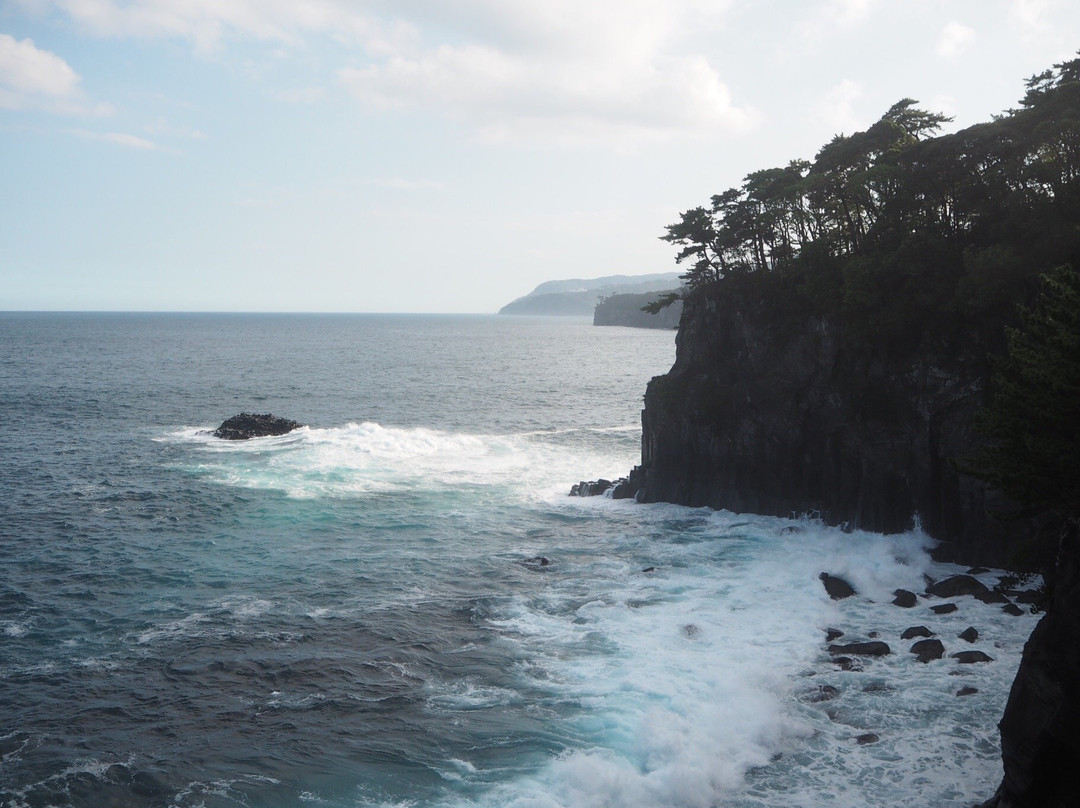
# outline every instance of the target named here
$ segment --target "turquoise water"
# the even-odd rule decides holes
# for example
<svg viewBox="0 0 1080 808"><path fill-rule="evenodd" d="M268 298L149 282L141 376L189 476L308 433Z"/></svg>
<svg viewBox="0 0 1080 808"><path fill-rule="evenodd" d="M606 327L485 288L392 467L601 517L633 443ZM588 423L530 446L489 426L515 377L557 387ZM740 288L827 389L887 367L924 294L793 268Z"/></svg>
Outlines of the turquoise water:
<svg viewBox="0 0 1080 808"><path fill-rule="evenodd" d="M995 726L1034 616L1014 618L968 598L946 617L890 606L891 592L953 571L928 560L926 537L841 533L815 523L565 495L577 479L622 475L638 460L640 398L649 378L668 369L674 357L673 333L592 326L581 320L422 316L0 314L0 551L0 806L669 806L966 805L990 795L1001 773ZM207 431L241 410L271 412L309 424L290 435L239 443L218 441ZM875 630L898 652L854 672L837 670L825 651L823 629L830 625L858 640ZM898 634L921 621L938 631L949 650L984 649L996 660L981 666L914 662ZM816 577L825 568L854 582L862 598L831 603ZM969 624L981 631L975 647L954 639ZM827 683L841 692L828 703L812 698ZM955 697L959 682L978 686L974 696ZM881 736L877 744L856 743L866 731Z"/></svg>

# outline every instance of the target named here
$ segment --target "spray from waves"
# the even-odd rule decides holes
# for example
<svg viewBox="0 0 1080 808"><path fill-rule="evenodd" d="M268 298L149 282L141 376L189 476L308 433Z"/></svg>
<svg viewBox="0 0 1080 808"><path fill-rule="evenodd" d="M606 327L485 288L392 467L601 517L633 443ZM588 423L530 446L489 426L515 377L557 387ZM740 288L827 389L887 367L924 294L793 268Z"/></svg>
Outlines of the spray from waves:
<svg viewBox="0 0 1080 808"><path fill-rule="evenodd" d="M489 620L504 642L515 644L522 694L533 694L536 710L562 716L567 750L529 774L498 782L466 756L454 775L474 791L457 790L430 805L478 808L582 808L589 806L704 808L711 806L899 806L914 797L919 803L958 807L978 798L1001 773L991 716L1001 708L1034 617L1012 618L991 605L965 601L960 617L935 618L934 627L953 651L956 635L971 621L979 624L995 664L959 672L980 691L975 697L957 698L956 662L918 663L898 637L908 625L923 619L890 604L894 588L922 589L924 573L938 578L959 570L930 561L927 536L917 532L896 536L842 532L814 523L696 511L668 506L645 506L644 530L609 540L607 554L546 575L546 589L512 598ZM839 670L825 650L824 628L839 625L851 639L864 639L874 630L893 646L893 655L854 671ZM842 603L829 600L817 576L822 570L844 571L861 596ZM618 510L622 504L595 500L566 506ZM432 710L453 714L446 694L431 699ZM881 734L882 744L860 745L856 738L869 731ZM839 696L819 704L822 688L835 688Z"/></svg>
<svg viewBox="0 0 1080 808"><path fill-rule="evenodd" d="M432 488L455 489L472 486L521 485L546 493L564 489L584 472L621 475L636 462L639 429L634 427L539 431L502 435L456 433L424 428L387 427L370 421L333 428L303 427L286 435L241 441L215 439L206 428L185 428L158 439L194 448L194 463L188 466L222 485L283 491L293 498L351 495Z"/></svg>

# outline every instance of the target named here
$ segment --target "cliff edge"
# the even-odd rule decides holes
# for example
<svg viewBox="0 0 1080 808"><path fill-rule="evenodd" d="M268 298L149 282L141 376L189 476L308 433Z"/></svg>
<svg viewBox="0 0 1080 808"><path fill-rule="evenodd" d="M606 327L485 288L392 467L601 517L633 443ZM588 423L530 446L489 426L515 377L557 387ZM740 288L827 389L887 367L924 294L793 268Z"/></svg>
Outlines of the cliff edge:
<svg viewBox="0 0 1080 808"><path fill-rule="evenodd" d="M638 499L783 516L818 514L826 523L888 533L909 530L916 518L927 533L942 542L941 557L997 566L1018 567L1012 549L1031 527L994 520L987 512L1002 503L986 485L956 472L951 461L970 455L978 444L971 424L988 376L987 347L975 332L957 334L950 340L898 352L891 346L854 345L827 316L778 311L776 301L755 292L753 284L726 283L723 293L688 295L677 339L677 358L670 372L650 381L645 397Z"/></svg>

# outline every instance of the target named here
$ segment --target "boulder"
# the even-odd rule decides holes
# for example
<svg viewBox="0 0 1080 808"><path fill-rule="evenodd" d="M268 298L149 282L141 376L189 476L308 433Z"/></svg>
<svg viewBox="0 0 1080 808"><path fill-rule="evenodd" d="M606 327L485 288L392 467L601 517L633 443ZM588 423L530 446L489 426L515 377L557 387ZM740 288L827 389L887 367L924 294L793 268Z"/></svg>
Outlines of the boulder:
<svg viewBox="0 0 1080 808"><path fill-rule="evenodd" d="M944 647L940 640L934 639L923 639L913 644L910 650L911 653L916 655L919 662L926 663L933 660L940 659L944 656Z"/></svg>
<svg viewBox="0 0 1080 808"><path fill-rule="evenodd" d="M1021 590L1013 593L1015 602L1025 604L1043 606L1046 599L1046 590L1032 589L1030 590Z"/></svg>
<svg viewBox="0 0 1080 808"><path fill-rule="evenodd" d="M938 604L930 607L931 611L938 615L949 614L957 611L958 609L957 604L949 602L951 603Z"/></svg>
<svg viewBox="0 0 1080 808"><path fill-rule="evenodd" d="M873 744L880 740L879 736L875 733L865 733L856 737L856 741L861 745Z"/></svg>
<svg viewBox="0 0 1080 808"><path fill-rule="evenodd" d="M901 634L901 639L905 640L917 637L930 637L934 636L934 632L930 631L926 626L916 626L914 627L910 627Z"/></svg>
<svg viewBox="0 0 1080 808"><path fill-rule="evenodd" d="M844 632L834 628L826 628L826 642L830 643L834 640L844 636Z"/></svg>
<svg viewBox="0 0 1080 808"><path fill-rule="evenodd" d="M955 659L962 664L968 664L993 661L993 658L981 651L962 651L951 654L951 658Z"/></svg>
<svg viewBox="0 0 1080 808"><path fill-rule="evenodd" d="M915 606L917 602L917 596L912 592L902 589L898 589L893 592L895 596L892 604L904 608L910 608Z"/></svg>
<svg viewBox="0 0 1080 808"><path fill-rule="evenodd" d="M829 653L833 655L845 655L849 654L854 655L879 657L891 654L891 649L885 642L879 641L870 641L868 642L857 642L840 645L830 645L828 648Z"/></svg>
<svg viewBox="0 0 1080 808"><path fill-rule="evenodd" d="M841 578L823 572L818 576L823 583L826 591L832 600L838 600L853 596L857 593L848 582Z"/></svg>
<svg viewBox="0 0 1080 808"><path fill-rule="evenodd" d="M569 496L576 496L585 497L602 495L615 486L614 482L602 478L594 481L582 481L572 486Z"/></svg>
<svg viewBox="0 0 1080 808"><path fill-rule="evenodd" d="M959 638L964 640L969 643L973 643L978 639L979 635L978 631L973 627L969 627L958 635Z"/></svg>
<svg viewBox="0 0 1080 808"><path fill-rule="evenodd" d="M1013 616L1022 616L1025 611L1015 604L1012 603L1008 603L1002 607L1002 611Z"/></svg>
<svg viewBox="0 0 1080 808"><path fill-rule="evenodd" d="M955 695L959 697L975 694L979 692L977 688L973 687L974 686L965 685L958 690Z"/></svg>
<svg viewBox="0 0 1080 808"><path fill-rule="evenodd" d="M259 437L276 436L286 434L302 426L299 422L266 414L241 413L226 420L212 433L215 437L228 440L244 440Z"/></svg>
<svg viewBox="0 0 1080 808"><path fill-rule="evenodd" d="M943 598L951 598L966 595L986 596L990 593L989 589L977 579L969 575L957 575L929 585L926 590L928 594Z"/></svg>

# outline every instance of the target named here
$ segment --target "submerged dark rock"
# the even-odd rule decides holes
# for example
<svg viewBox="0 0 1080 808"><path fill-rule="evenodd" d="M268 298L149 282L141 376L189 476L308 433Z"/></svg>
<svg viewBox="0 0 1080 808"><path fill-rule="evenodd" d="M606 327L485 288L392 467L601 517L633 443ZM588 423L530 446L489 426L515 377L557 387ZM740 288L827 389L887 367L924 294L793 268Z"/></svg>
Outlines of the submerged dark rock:
<svg viewBox="0 0 1080 808"><path fill-rule="evenodd" d="M840 695L840 691L836 687L829 685L822 685L806 693L801 699L808 703L819 703L832 700L836 698Z"/></svg>
<svg viewBox="0 0 1080 808"><path fill-rule="evenodd" d="M958 611L958 606L953 602L930 606L931 611L938 615L949 614Z"/></svg>
<svg viewBox="0 0 1080 808"><path fill-rule="evenodd" d="M969 643L973 643L978 639L979 635L978 631L973 627L969 627L958 635L959 638L964 640Z"/></svg>
<svg viewBox="0 0 1080 808"><path fill-rule="evenodd" d="M819 577L821 579L826 590L831 599L836 600L843 599L855 595L856 591L848 582L841 578L822 572Z"/></svg>
<svg viewBox="0 0 1080 808"><path fill-rule="evenodd" d="M865 733L856 737L857 744L866 745L876 743L880 740L879 736L875 733Z"/></svg>
<svg viewBox="0 0 1080 808"><path fill-rule="evenodd" d="M1021 616L1024 614L1024 610L1015 604L1011 603L1008 603L1002 607L1002 611L1013 616Z"/></svg>
<svg viewBox="0 0 1080 808"><path fill-rule="evenodd" d="M880 641L871 641L869 642L857 642L840 645L830 645L828 648L829 653L835 655L845 655L850 654L864 656L873 656L877 657L889 655L891 651L890 647L884 642Z"/></svg>
<svg viewBox="0 0 1080 808"><path fill-rule="evenodd" d="M975 694L979 692L979 690L972 686L965 685L958 690L955 695L959 697Z"/></svg>
<svg viewBox="0 0 1080 808"><path fill-rule="evenodd" d="M226 420L212 433L215 437L228 440L244 440L258 437L277 436L286 434L302 426L299 422L266 414L241 413Z"/></svg>
<svg viewBox="0 0 1080 808"><path fill-rule="evenodd" d="M844 636L844 632L840 630L833 628L826 628L826 642L830 643L834 640Z"/></svg>

